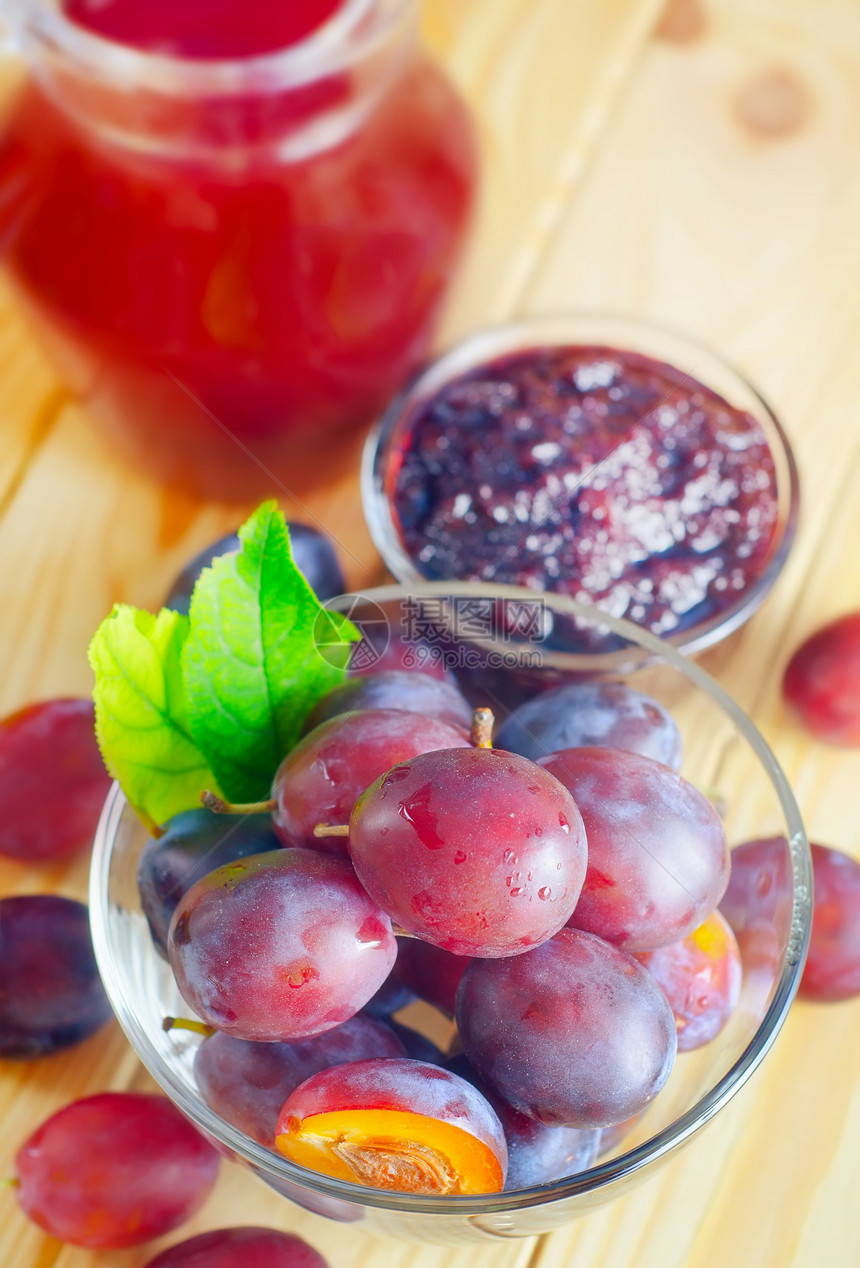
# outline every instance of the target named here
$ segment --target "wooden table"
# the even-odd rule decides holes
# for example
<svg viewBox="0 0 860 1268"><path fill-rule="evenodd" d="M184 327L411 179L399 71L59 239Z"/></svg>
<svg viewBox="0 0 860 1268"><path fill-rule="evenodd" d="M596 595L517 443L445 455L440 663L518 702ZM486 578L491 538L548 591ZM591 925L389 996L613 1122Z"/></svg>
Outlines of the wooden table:
<svg viewBox="0 0 860 1268"><path fill-rule="evenodd" d="M793 555L772 597L741 634L704 661L761 727L791 779L812 837L860 855L860 753L830 749L803 734L779 700L780 675L792 647L819 622L860 604L860 431L856 411L860 340L860 11L855 0L672 0L543 0L424 0L425 36L466 93L479 120L486 172L481 218L442 341L506 315L573 307L624 311L658 319L709 342L748 373L779 412L796 450L803 483L802 523ZM284 1222L317 1246L337 1268L670 1268L856 1268L860 1255L857 1179L860 1155L860 1001L831 1006L796 1004L767 1064L698 1142L624 1200L547 1237L460 1250L384 1243L290 1207L229 1166L200 1217L166 1242L227 1222ZM8 299L0 289L0 651L2 712L43 696L90 691L87 640L114 600L153 607L185 559L236 522L245 509L205 504L157 487L122 464L90 433ZM0 1177L10 1174L15 1148L42 1118L75 1097L101 1090L148 1086L148 1079L115 1024L72 1052L37 1063L5 1063L0 1078ZM155 1249L93 1254L48 1240L20 1214L11 1188L0 1191L0 1263L7 1268L137 1268ZM350 584L367 583L380 569L362 520L355 477L316 493L306 505L350 551L344 558ZM36 872L2 861L2 892L85 894L87 862Z"/></svg>

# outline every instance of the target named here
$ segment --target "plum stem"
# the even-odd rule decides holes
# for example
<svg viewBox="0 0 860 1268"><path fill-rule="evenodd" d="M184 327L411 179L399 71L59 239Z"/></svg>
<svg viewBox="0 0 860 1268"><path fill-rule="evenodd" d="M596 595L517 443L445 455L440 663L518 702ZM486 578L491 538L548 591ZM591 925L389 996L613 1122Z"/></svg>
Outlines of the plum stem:
<svg viewBox="0 0 860 1268"><path fill-rule="evenodd" d="M160 825L141 807L133 806L133 808L138 817L155 841L165 835L165 829Z"/></svg>
<svg viewBox="0 0 860 1268"><path fill-rule="evenodd" d="M492 748L492 734L494 723L494 716L490 708L478 708L473 712L470 733L470 740L474 747L487 749Z"/></svg>
<svg viewBox="0 0 860 1268"><path fill-rule="evenodd" d="M265 801L245 803L230 803L211 791L205 789L201 794L200 800L204 807L217 814L244 815L259 813L270 813L274 811L277 805L277 800L272 798Z"/></svg>
<svg viewBox="0 0 860 1268"><path fill-rule="evenodd" d="M207 1037L215 1033L215 1028L198 1020L189 1018L178 1018L170 1016L165 1016L162 1022L162 1028L166 1033L174 1029L186 1030L202 1034Z"/></svg>
<svg viewBox="0 0 860 1268"><path fill-rule="evenodd" d="M314 837L318 838L333 837L346 837L349 833L349 826L345 824L343 825L332 825L320 823L314 826L313 833Z"/></svg>

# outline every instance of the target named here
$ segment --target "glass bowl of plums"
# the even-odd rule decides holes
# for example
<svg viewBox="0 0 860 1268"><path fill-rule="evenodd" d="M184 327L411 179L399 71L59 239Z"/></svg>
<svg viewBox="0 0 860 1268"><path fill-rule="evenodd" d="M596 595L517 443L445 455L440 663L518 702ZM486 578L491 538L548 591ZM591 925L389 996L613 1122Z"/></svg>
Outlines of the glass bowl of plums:
<svg viewBox="0 0 860 1268"><path fill-rule="evenodd" d="M799 983L811 925L810 853L794 798L768 746L742 711L706 673L651 633L561 595L469 581L384 586L319 602L292 562L283 516L269 503L241 528L233 550L200 573L186 614L115 608L92 642L99 739L116 782L103 812L94 853L90 899L96 955L113 1008L141 1060L174 1103L231 1157L299 1206L381 1235L434 1242L477 1242L547 1232L618 1197L694 1140L762 1063L780 1030Z"/></svg>

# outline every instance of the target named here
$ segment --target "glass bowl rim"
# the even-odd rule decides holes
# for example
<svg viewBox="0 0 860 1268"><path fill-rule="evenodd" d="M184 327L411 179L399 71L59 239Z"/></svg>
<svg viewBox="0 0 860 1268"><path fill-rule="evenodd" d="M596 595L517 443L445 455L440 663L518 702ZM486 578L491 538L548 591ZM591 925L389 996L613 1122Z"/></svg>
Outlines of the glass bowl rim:
<svg viewBox="0 0 860 1268"><path fill-rule="evenodd" d="M637 345L636 340L666 340L683 352L705 360L705 373L696 376L701 383L722 395L710 382L707 369L735 380L736 386L751 398L774 460L779 514L776 543L762 571L736 601L707 620L674 634L663 635L663 640L689 656L705 650L734 632L754 614L777 580L793 544L799 516L800 487L798 471L790 441L776 413L748 377L720 353L706 343L659 322L623 312L586 309L537 313L512 321L482 327L461 338L420 369L390 403L368 434L363 448L360 483L364 515L374 544L393 577L403 585L427 583L401 543L385 488L385 465L392 438L414 403L436 391L444 383L499 356L532 347L573 346L590 343L584 331L571 336L571 328L595 326L594 342L651 357L676 368L669 357ZM629 332L630 344L612 336L613 329ZM593 653L582 653L582 659L593 665Z"/></svg>
<svg viewBox="0 0 860 1268"><path fill-rule="evenodd" d="M758 758L774 790L787 825L793 882L791 927L783 967L768 1006L749 1042L722 1078L671 1124L632 1149L570 1177L519 1190L478 1196L427 1197L377 1190L338 1180L302 1168L258 1144L193 1097L169 1068L127 1005L124 985L108 934L108 891L113 846L123 815L133 813L117 782L113 785L104 806L95 837L90 874L89 905L93 943L98 967L113 1010L135 1053L158 1084L195 1124L261 1173L328 1198L399 1214L430 1214L470 1218L532 1208L599 1191L668 1157L694 1136L741 1088L761 1063L779 1033L798 988L811 933L812 864L808 840L797 803L785 775L765 739L733 698L705 670L654 635L625 620L601 614L600 621L648 654L648 663L661 659L703 691L726 714ZM535 592L520 587L471 582L427 582L420 586L387 585L349 593L328 601L327 606L348 607L359 600L380 604L401 599L406 595L433 597L459 594L535 600ZM550 603L566 614L593 620L595 611L563 595L549 594Z"/></svg>

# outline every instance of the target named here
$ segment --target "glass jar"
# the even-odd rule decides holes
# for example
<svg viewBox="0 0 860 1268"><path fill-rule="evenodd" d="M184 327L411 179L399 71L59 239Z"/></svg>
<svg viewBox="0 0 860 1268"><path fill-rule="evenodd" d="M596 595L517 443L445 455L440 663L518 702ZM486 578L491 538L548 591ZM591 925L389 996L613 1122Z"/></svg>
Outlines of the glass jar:
<svg viewBox="0 0 860 1268"><path fill-rule="evenodd" d="M344 0L330 18L298 42L273 52L220 61L154 53L111 41L67 19L58 0L16 0L7 24L30 73L7 119L0 148L0 246L8 270L67 378L93 418L133 459L163 478L214 496L244 498L272 485L328 476L354 457L364 426L423 357L464 240L475 184L475 149L468 115L448 84L417 48L413 0Z"/></svg>

